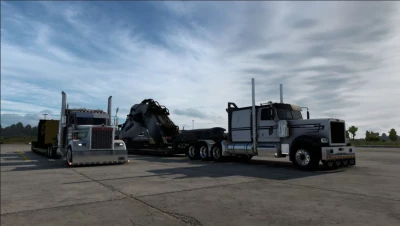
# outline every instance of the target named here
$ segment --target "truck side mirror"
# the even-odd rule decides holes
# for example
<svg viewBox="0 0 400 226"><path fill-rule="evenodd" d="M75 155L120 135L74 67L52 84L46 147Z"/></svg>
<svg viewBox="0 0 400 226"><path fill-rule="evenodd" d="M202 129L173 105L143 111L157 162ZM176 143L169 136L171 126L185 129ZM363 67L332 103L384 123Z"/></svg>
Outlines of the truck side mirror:
<svg viewBox="0 0 400 226"><path fill-rule="evenodd" d="M274 109L272 108L270 108L270 112L269 115L270 113L270 118L273 119L274 119Z"/></svg>
<svg viewBox="0 0 400 226"><path fill-rule="evenodd" d="M310 119L310 115L308 110L307 113L307 119Z"/></svg>

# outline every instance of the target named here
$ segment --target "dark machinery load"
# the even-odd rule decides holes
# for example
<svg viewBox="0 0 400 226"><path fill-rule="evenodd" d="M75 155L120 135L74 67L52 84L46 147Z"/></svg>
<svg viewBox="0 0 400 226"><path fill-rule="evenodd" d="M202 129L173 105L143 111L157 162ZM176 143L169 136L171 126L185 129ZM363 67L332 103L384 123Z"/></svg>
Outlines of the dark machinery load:
<svg viewBox="0 0 400 226"><path fill-rule="evenodd" d="M168 109L152 99L145 99L140 104L136 104L131 107L130 114L127 115L127 119L118 132L118 138L124 140L129 150L134 149L164 149L172 146L173 139L179 134L179 127L174 124L169 117L169 113Z"/></svg>
<svg viewBox="0 0 400 226"><path fill-rule="evenodd" d="M207 129L185 130L179 131L179 127L175 125L169 117L170 114L168 109L152 99L145 99L139 104L133 105L124 124L120 126L116 136L124 141L127 147L128 151L152 151L173 154L182 154L187 153L187 148L194 143L199 143L199 141L206 140L210 141L215 140L223 140L226 135L224 134L225 128L216 127Z"/></svg>

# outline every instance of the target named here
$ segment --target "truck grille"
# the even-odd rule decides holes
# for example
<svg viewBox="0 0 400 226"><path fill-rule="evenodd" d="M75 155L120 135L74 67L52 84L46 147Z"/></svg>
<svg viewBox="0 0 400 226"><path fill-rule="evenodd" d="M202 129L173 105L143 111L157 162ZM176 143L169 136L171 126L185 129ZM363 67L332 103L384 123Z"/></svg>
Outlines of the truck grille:
<svg viewBox="0 0 400 226"><path fill-rule="evenodd" d="M345 131L345 123L341 122L337 122L331 121L330 124L331 139L331 143L345 143L346 136Z"/></svg>
<svg viewBox="0 0 400 226"><path fill-rule="evenodd" d="M92 130L91 145L91 149L112 149L113 131L113 129L111 128L104 128L100 127L100 128L93 127Z"/></svg>

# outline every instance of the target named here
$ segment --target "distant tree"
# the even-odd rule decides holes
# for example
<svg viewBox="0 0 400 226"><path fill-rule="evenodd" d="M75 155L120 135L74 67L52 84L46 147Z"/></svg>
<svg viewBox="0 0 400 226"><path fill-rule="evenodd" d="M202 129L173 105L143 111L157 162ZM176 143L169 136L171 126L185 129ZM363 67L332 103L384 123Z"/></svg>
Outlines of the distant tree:
<svg viewBox="0 0 400 226"><path fill-rule="evenodd" d="M358 132L358 128L353 125L348 129L349 133L351 133L353 138L352 137L353 141L356 135L357 130Z"/></svg>
<svg viewBox="0 0 400 226"><path fill-rule="evenodd" d="M393 127L389 132L389 139L392 141L396 141L397 139L397 133L395 129Z"/></svg>
<svg viewBox="0 0 400 226"><path fill-rule="evenodd" d="M24 132L23 132L25 136L31 136L32 132L32 129L31 124L30 126L29 124L24 127Z"/></svg>
<svg viewBox="0 0 400 226"><path fill-rule="evenodd" d="M21 128L21 132L24 127L22 123L20 122L19 121L16 125L16 128L20 130Z"/></svg>
<svg viewBox="0 0 400 226"><path fill-rule="evenodd" d="M370 135L372 134L368 131L366 131L366 133L365 140L368 141L370 140Z"/></svg>
<svg viewBox="0 0 400 226"><path fill-rule="evenodd" d="M8 137L19 137L36 136L37 134L37 127L33 127L32 129L31 125L26 125L25 128L21 122L18 122L20 123L10 125L10 126L3 128L1 128L1 136Z"/></svg>
<svg viewBox="0 0 400 226"><path fill-rule="evenodd" d="M375 133L372 131L367 131L367 136L365 140L370 141L378 141L380 140L379 133Z"/></svg>

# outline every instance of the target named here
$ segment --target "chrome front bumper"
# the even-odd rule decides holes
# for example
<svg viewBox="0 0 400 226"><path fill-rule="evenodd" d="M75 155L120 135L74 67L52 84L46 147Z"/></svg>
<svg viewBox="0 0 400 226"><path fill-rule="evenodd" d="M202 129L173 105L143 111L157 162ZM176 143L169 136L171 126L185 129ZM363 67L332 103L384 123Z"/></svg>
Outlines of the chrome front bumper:
<svg viewBox="0 0 400 226"><path fill-rule="evenodd" d="M94 150L90 151L73 151L72 154L72 165L88 165L107 164L111 164L124 163L128 162L128 158L127 151L117 150Z"/></svg>
<svg viewBox="0 0 400 226"><path fill-rule="evenodd" d="M355 159L355 147L353 146L341 146L339 147L323 147L321 148L322 160L329 160L348 159Z"/></svg>

